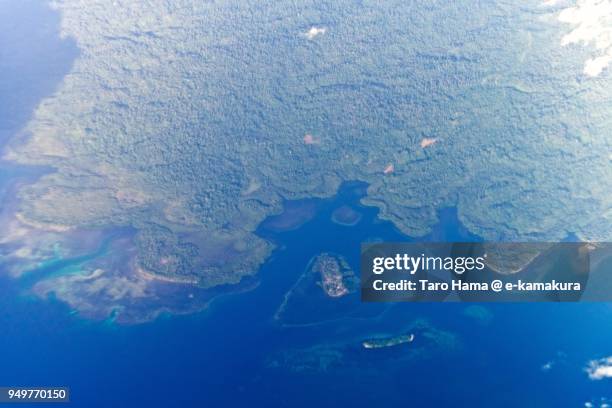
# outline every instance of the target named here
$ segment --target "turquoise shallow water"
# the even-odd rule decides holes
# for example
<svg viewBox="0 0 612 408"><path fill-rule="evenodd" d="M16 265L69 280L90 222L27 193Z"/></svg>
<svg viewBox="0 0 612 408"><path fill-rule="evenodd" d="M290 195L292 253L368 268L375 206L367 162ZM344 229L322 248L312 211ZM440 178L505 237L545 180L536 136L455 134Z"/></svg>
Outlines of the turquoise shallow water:
<svg viewBox="0 0 612 408"><path fill-rule="evenodd" d="M356 269L360 241L375 238L395 241L405 239L391 224L377 220L375 209L362 207L363 220L352 228L335 224L330 221L332 210L347 203L357 207L355 191L348 184L335 199L322 202L315 218L293 231L271 232L262 227L258 233L277 242L278 248L260 272L261 283L255 290L218 299L207 311L188 316L164 317L150 323L134 326L118 326L108 322L84 321L59 302L22 296L28 279L15 281L4 278L0 282L0 361L0 385L70 385L74 406L201 406L207 404L274 406L351 405L426 406L581 406L587 401L611 397L609 381L590 381L583 370L588 360L608 355L612 338L608 323L612 313L608 304L546 304L488 305L484 316L466 317L464 304L422 304L366 305L364 314L355 318L335 320L325 324L298 328L282 328L272 317L312 256L324 251L339 253ZM367 354L358 346L365 337L399 334L417 319L426 319L431 326L453 334L457 341L452 349L424 344L418 356L411 355L410 347ZM429 238L440 240L477 239L462 229L451 209L441 215L441 223ZM44 273L71 273L82 258L47 267ZM300 364L313 360L321 362L321 370L299 369ZM279 367L270 367L279 355L292 356ZM341 358L325 369L330 351ZM550 361L552 368L545 372L541 367ZM103 246L90 257L103 254Z"/></svg>

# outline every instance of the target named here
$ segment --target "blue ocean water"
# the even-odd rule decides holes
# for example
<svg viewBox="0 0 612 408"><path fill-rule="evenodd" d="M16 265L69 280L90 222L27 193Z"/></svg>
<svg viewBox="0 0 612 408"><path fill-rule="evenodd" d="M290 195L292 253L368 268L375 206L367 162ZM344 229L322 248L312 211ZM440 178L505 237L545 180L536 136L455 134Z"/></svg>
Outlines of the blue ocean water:
<svg viewBox="0 0 612 408"><path fill-rule="evenodd" d="M190 316L166 316L153 322L134 326L119 326L106 322L93 322L81 319L60 302L38 300L23 295L25 283L4 278L0 282L0 385L70 386L73 405L86 407L133 406L291 406L335 405L440 406L528 406L538 407L581 406L587 401L611 397L609 381L590 381L583 370L588 360L608 355L612 337L609 325L612 310L608 304L528 304L486 305L492 316L488 324L464 317L465 304L391 304L383 311L375 304L370 318L337 320L321 325L299 328L283 328L272 319L286 292L291 288L312 256L324 251L344 254L351 266L357 269L359 244L374 237L392 241L407 240L389 223L378 220L374 208L358 207L365 216L356 226L346 227L331 222L332 210L347 203L357 207L354 185L347 185L335 199L320 202L315 218L293 231L273 232L261 228L259 234L275 241L279 247L260 272L261 283L254 291L222 297L207 310ZM380 333L397 333L404 325L424 317L434 326L457 335L459 349L410 360L402 359L402 352L364 354L357 351L360 339ZM324 371L300 372L287 367L269 368L270 357L287 350L310 349L329 344L342 346L343 362ZM462 229L452 209L441 214L441 223L427 239L444 240L477 239ZM70 268L70 262L63 262L56 272ZM552 362L551 370L542 370L543 364Z"/></svg>

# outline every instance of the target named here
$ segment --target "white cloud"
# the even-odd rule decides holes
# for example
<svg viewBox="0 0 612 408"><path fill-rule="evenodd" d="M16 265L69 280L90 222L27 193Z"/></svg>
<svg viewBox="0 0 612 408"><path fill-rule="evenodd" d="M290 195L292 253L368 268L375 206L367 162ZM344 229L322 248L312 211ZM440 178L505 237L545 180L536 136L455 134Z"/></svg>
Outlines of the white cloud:
<svg viewBox="0 0 612 408"><path fill-rule="evenodd" d="M584 73L590 76L597 76L609 65L612 60L612 52L611 55L600 56L600 57L588 59L585 63L584 69Z"/></svg>
<svg viewBox="0 0 612 408"><path fill-rule="evenodd" d="M311 40L320 35L325 34L325 33L327 29L324 27L318 27L312 26L305 34L306 37L310 40Z"/></svg>
<svg viewBox="0 0 612 408"><path fill-rule="evenodd" d="M586 371L590 379L595 380L601 380L607 378L612 378L612 356L608 357L597 360L591 360L588 364Z"/></svg>
<svg viewBox="0 0 612 408"><path fill-rule="evenodd" d="M612 62L612 0L578 0L575 6L566 8L561 11L558 16L559 21L569 24L573 27L571 31L562 38L561 45L566 46L572 44L594 47L597 51L597 55L585 61L583 72L587 75L593 77L600 75Z"/></svg>

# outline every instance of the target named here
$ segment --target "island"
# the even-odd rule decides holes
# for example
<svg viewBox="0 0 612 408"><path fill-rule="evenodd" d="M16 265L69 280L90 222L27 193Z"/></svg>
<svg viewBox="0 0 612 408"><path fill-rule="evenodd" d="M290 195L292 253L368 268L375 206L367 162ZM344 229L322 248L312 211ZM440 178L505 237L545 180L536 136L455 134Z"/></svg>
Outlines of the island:
<svg viewBox="0 0 612 408"><path fill-rule="evenodd" d="M321 279L319 283L326 295L330 297L339 297L344 296L353 291L356 285L355 277L354 273L343 258L331 255L327 253L323 253L315 259L312 268L312 272L319 274Z"/></svg>
<svg viewBox="0 0 612 408"><path fill-rule="evenodd" d="M285 295L283 301L275 314L275 320L283 326L300 326L317 324L353 315L359 315L362 309L366 309L358 297L359 280L347 261L342 255L330 252L322 252L311 258L302 274Z"/></svg>
<svg viewBox="0 0 612 408"><path fill-rule="evenodd" d="M383 338L376 338L363 341L362 344L363 348L368 349L374 349L391 347L407 343L413 342L415 338L415 334L407 334L403 335L395 336Z"/></svg>

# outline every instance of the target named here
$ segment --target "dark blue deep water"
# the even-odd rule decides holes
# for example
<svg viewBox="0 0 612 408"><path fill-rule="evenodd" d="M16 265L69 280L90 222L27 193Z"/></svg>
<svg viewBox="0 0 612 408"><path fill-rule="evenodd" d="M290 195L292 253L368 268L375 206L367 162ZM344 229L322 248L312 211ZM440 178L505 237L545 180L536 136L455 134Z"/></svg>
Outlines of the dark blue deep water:
<svg viewBox="0 0 612 408"><path fill-rule="evenodd" d="M359 243L376 238L392 241L406 240L390 223L378 221L374 208L356 207L355 185L348 184L335 199L320 202L317 216L296 230L285 232L271 232L262 227L258 233L276 241L279 247L260 272L261 284L253 291L221 298L204 312L188 316L167 316L150 323L130 327L83 320L58 302L33 299L22 295L20 281L0 280L0 385L56 385L71 387L72 405L85 407L164 406L339 406L529 406L538 407L583 406L584 402L612 396L608 381L591 381L583 370L588 360L608 355L612 343L611 308L606 304L513 304L485 306L492 316L484 320L465 318L465 304L424 304L366 305L372 315L366 318L341 319L310 327L284 328L272 319L286 292L292 287L311 257L325 250L344 255L352 266L357 269ZM459 344L454 350L434 350L424 358L403 359L402 351L365 354L358 350L359 340L381 333L396 334L417 318L425 318L435 327L455 334ZM269 362L284 351L307 350L317 359L317 347L331 344L343 352L342 362L326 370L300 371L291 366L271 368ZM452 210L441 213L441 223L427 239L444 240L476 239L460 227ZM340 226L329 221L334 208L350 202L364 214L360 223L352 227ZM548 361L554 363L549 371L541 369Z"/></svg>

